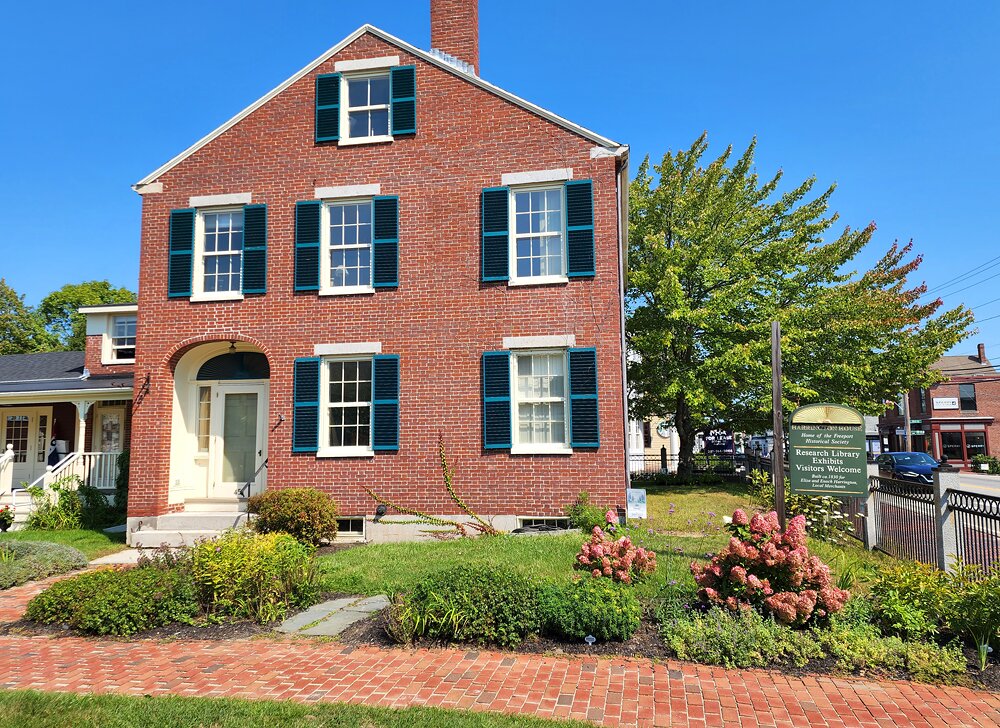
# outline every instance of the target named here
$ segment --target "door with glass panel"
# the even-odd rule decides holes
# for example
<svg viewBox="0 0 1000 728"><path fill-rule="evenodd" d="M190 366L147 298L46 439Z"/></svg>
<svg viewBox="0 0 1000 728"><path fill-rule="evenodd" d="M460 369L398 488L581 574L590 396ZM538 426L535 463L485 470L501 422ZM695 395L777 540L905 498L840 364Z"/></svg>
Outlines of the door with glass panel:
<svg viewBox="0 0 1000 728"><path fill-rule="evenodd" d="M48 408L0 408L0 418L2 418L2 429L0 433L0 448L5 449L10 444L14 450L13 473L13 487L18 487L23 483L30 483L43 474L45 469L51 430L52 410Z"/></svg>
<svg viewBox="0 0 1000 728"><path fill-rule="evenodd" d="M230 384L222 383L212 387L211 408L211 422L212 442L210 450L210 479L208 497L213 498L239 498L238 491L249 482L251 486L241 495L245 497L261 492L265 487L266 469L262 467L266 458L267 384Z"/></svg>
<svg viewBox="0 0 1000 728"><path fill-rule="evenodd" d="M87 480L90 485L105 489L114 487L117 473L117 456L123 449L125 418L125 406L101 406L95 409L93 440L92 445L94 453L101 454L86 460L89 470Z"/></svg>

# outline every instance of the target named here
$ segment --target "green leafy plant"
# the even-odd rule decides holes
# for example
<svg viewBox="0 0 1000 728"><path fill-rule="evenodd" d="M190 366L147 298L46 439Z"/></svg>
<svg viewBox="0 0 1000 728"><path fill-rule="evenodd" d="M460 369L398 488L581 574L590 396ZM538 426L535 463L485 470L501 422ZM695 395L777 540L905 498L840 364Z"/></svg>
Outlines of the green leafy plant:
<svg viewBox="0 0 1000 728"><path fill-rule="evenodd" d="M974 470L980 472L985 471L992 475L996 475L1000 474L1000 458L980 454L973 457L971 462ZM987 468L983 468L984 464Z"/></svg>
<svg viewBox="0 0 1000 728"><path fill-rule="evenodd" d="M29 602L25 615L26 620L47 624L62 623L75 630L89 634L126 636L173 623L191 623L198 612L198 604L190 575L184 571L148 568L121 570L110 569L87 573L58 581Z"/></svg>
<svg viewBox="0 0 1000 728"><path fill-rule="evenodd" d="M949 597L944 620L950 631L970 642L977 650L979 669L985 670L991 645L1000 648L1000 575L995 571L986 573L979 566L959 564L953 572L948 575Z"/></svg>
<svg viewBox="0 0 1000 728"><path fill-rule="evenodd" d="M87 567L88 561L84 554L72 547L48 542L11 540L0 543L0 589L5 589L31 581Z"/></svg>
<svg viewBox="0 0 1000 728"><path fill-rule="evenodd" d="M13 524L15 517L13 507L9 505L0 506L0 524L4 524L8 527Z"/></svg>
<svg viewBox="0 0 1000 728"><path fill-rule="evenodd" d="M398 596L389 610L386 628L392 638L403 644L420 638L474 642L505 647L517 646L527 635L537 632L541 625L539 603L539 588L530 578L505 566L488 564L478 564L457 567L433 574L420 582L407 594Z"/></svg>
<svg viewBox="0 0 1000 728"><path fill-rule="evenodd" d="M579 642L589 635L593 635L598 641L620 640L624 641L630 638L640 626L642 608L636 595L632 590L606 579L584 579L564 585L551 585L542 589L540 597L543 627L546 634Z"/></svg>
<svg viewBox="0 0 1000 728"><path fill-rule="evenodd" d="M46 488L35 486L27 489L33 503L33 510L25 522L25 527L30 530L67 530L80 528L82 524L82 504L78 491L83 482L77 475L66 475L54 481Z"/></svg>
<svg viewBox="0 0 1000 728"><path fill-rule="evenodd" d="M117 455L116 462L117 472L115 482L115 491L114 508L119 519L123 518L127 511L129 480L130 458L130 449L125 449Z"/></svg>
<svg viewBox="0 0 1000 728"><path fill-rule="evenodd" d="M337 531L338 508L330 495L313 488L284 488L266 491L249 499L248 512L256 516L251 522L253 529L262 534L281 532L288 533L304 544L317 545L322 541L335 539Z"/></svg>
<svg viewBox="0 0 1000 728"><path fill-rule="evenodd" d="M565 507L564 512L573 527L579 529L587 534L591 533L595 527L603 527L605 523L605 517L606 509L592 502L588 491L581 491L573 503Z"/></svg>
<svg viewBox="0 0 1000 728"><path fill-rule="evenodd" d="M267 623L284 618L289 608L307 606L312 603L317 593L313 547L300 542L290 535L282 533L256 534L246 529L227 531L217 539L203 541L191 548L191 572L199 601L207 615L216 619L225 617L248 618L261 623Z"/></svg>
<svg viewBox="0 0 1000 728"><path fill-rule="evenodd" d="M875 606L879 624L884 633L899 636L904 639L922 639L935 635L945 624L945 616L951 598L947 575L929 565L903 561L886 565L877 575L870 588L870 596Z"/></svg>

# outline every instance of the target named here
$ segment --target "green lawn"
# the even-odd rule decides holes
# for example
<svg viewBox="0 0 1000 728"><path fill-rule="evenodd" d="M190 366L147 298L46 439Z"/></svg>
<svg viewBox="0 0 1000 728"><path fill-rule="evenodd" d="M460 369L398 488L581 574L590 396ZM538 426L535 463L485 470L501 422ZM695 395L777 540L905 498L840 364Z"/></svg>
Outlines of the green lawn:
<svg viewBox="0 0 1000 728"><path fill-rule="evenodd" d="M302 704L286 702L170 697L140 697L101 695L80 695L18 691L0 691L0 726L30 726L34 728L62 728L66 726L112 728L132 728L136 726L170 726L174 728L245 728L249 726L272 726L321 728L325 727L356 726L364 728L542 728L548 726L585 726L579 722L558 722L529 717L424 708L396 710L349 704Z"/></svg>
<svg viewBox="0 0 1000 728"><path fill-rule="evenodd" d="M56 531L22 530L9 532L0 534L0 540L44 541L57 543L74 547L81 551L90 560L126 549L124 533L109 535L100 530L75 529Z"/></svg>
<svg viewBox="0 0 1000 728"><path fill-rule="evenodd" d="M723 516L731 516L734 510L741 509L751 513L757 510L754 505L745 486L725 484L719 485L666 486L647 488L647 520L636 523L661 532L681 533L718 534L723 530Z"/></svg>

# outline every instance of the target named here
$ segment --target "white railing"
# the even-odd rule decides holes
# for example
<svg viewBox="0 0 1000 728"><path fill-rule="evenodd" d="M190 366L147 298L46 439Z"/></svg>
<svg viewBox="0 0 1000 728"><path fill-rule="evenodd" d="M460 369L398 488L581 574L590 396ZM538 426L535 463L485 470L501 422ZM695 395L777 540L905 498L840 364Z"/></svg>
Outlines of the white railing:
<svg viewBox="0 0 1000 728"><path fill-rule="evenodd" d="M13 466L14 454L12 445L8 444L2 454L0 454L0 497L12 491L13 476Z"/></svg>
<svg viewBox="0 0 1000 728"><path fill-rule="evenodd" d="M118 475L117 459L119 454L113 452L109 453L99 452L83 453L75 452L69 454L55 465L46 466L45 472L25 488L39 487L46 490L54 481L67 476L78 476L83 484L102 489L113 489Z"/></svg>

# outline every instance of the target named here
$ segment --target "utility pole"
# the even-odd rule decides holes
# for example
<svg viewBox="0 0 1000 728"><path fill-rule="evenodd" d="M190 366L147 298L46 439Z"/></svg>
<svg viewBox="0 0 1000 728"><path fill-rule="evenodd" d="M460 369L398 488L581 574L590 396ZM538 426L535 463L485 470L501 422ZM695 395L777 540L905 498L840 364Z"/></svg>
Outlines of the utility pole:
<svg viewBox="0 0 1000 728"><path fill-rule="evenodd" d="M774 443L772 451L772 475L775 491L775 506L782 532L786 529L784 466L784 438L782 396L782 368L780 338L781 334L779 321L773 321L771 332L772 354L772 394Z"/></svg>
<svg viewBox="0 0 1000 728"><path fill-rule="evenodd" d="M909 392L905 392L902 397L903 401L902 413L904 420L905 450L908 452L912 451L912 439L910 415L910 409Z"/></svg>

